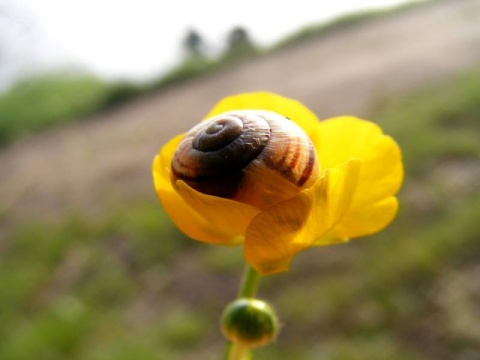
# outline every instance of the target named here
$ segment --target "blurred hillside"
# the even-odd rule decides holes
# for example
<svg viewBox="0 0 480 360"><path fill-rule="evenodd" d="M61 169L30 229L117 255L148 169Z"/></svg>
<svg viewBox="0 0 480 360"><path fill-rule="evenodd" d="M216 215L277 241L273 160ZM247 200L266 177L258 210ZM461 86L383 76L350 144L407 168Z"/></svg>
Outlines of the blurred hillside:
<svg viewBox="0 0 480 360"><path fill-rule="evenodd" d="M405 155L406 183L400 195L401 213L393 225L382 234L343 246L315 249L296 258L290 273L266 278L259 294L274 303L285 325L277 344L258 352L261 359L279 358L353 360L371 359L467 360L480 358L479 296L478 277L480 194L478 190L480 115L480 3L476 0L443 0L386 18L378 18L317 37L308 37L299 44L213 72L117 106L81 122L73 123L23 139L0 150L0 235L0 323L0 359L217 359L223 345L216 322L223 305L234 296L241 266L241 249L214 248L190 241L176 231L161 210L152 187L150 168L153 157L167 139L190 128L222 97L244 91L268 90L300 100L321 117L350 114L376 121L399 142Z"/></svg>

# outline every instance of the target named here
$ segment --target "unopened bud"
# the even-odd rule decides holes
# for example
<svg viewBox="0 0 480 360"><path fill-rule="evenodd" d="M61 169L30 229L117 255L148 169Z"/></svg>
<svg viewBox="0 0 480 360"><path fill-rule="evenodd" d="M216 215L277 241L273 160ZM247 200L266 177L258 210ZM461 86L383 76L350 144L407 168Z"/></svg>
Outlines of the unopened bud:
<svg viewBox="0 0 480 360"><path fill-rule="evenodd" d="M269 343L275 339L278 331L278 320L271 306L267 303L261 300L246 298L240 298L229 304L225 309L222 315L222 330L226 338L233 342L248 348L253 348L262 346Z"/></svg>

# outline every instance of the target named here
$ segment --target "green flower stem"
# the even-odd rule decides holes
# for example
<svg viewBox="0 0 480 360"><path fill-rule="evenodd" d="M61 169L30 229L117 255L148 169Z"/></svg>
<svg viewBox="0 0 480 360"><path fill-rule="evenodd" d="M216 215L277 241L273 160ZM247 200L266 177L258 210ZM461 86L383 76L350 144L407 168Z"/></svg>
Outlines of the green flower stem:
<svg viewBox="0 0 480 360"><path fill-rule="evenodd" d="M251 357L246 355L248 355L248 349L240 345L230 342L229 342L227 346L227 360L244 360L251 359Z"/></svg>
<svg viewBox="0 0 480 360"><path fill-rule="evenodd" d="M238 298L253 298L257 291L260 278L259 274L248 264L246 264L243 274L238 294ZM235 343L230 342L227 344L226 355L226 360L249 360L252 358L250 353L247 348Z"/></svg>
<svg viewBox="0 0 480 360"><path fill-rule="evenodd" d="M260 276L258 274L250 265L246 264L244 270L240 288L239 289L238 298L253 298L257 292L258 286L260 280Z"/></svg>

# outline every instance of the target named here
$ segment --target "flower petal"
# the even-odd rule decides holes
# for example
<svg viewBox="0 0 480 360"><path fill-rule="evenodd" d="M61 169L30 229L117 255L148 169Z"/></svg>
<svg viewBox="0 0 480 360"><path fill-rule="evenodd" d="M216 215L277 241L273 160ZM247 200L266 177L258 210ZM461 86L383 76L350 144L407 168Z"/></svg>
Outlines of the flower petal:
<svg viewBox="0 0 480 360"><path fill-rule="evenodd" d="M190 207L196 210L209 225L215 229L217 233L222 234L224 239L220 243L228 245L243 242L244 235L248 226L252 220L261 210L252 206L228 199L204 194L199 192L192 188L182 181L177 181L176 187L180 195Z"/></svg>
<svg viewBox="0 0 480 360"><path fill-rule="evenodd" d="M336 238L353 238L376 233L385 228L394 219L398 209L398 201L396 197L392 196L363 207L353 206L346 214L340 223L333 230L330 235ZM321 242L317 245L323 245Z"/></svg>
<svg viewBox="0 0 480 360"><path fill-rule="evenodd" d="M324 177L317 181L312 188L305 190L295 197L275 205L262 212L254 218L246 233L245 242L245 258L259 273L265 275L288 270L289 264L293 255L315 244L317 240L321 238L325 241L325 235L340 221L350 206L360 171L361 161L353 160L345 164L333 168L326 171ZM337 238L331 238L329 242L339 242Z"/></svg>
<svg viewBox="0 0 480 360"><path fill-rule="evenodd" d="M239 242L238 239L232 239L232 234L225 234L210 223L189 205L177 192L172 186L170 178L170 168L171 160L176 148L184 135L179 135L168 142L161 150L160 154L155 157L153 164L153 171L154 185L158 196L166 212L178 228L189 237L203 242L219 244L228 243Z"/></svg>
<svg viewBox="0 0 480 360"><path fill-rule="evenodd" d="M295 100L271 93L265 92L256 92L254 93L246 93L233 96L227 97L218 102L205 118L207 119L228 111L248 109L257 110L266 110L275 112L289 118L303 129L309 135L313 132L318 125L319 121L315 114L302 104Z"/></svg>
<svg viewBox="0 0 480 360"><path fill-rule="evenodd" d="M357 237L377 232L389 224L394 218L397 208L397 202L393 197L400 188L403 178L403 169L400 149L392 138L383 134L381 128L370 122L352 117L338 117L321 122L317 132L312 136L318 154L321 167L325 169L341 164L353 158L361 159L362 163L357 189L349 211L338 225L338 229L333 232L334 236L346 238Z"/></svg>

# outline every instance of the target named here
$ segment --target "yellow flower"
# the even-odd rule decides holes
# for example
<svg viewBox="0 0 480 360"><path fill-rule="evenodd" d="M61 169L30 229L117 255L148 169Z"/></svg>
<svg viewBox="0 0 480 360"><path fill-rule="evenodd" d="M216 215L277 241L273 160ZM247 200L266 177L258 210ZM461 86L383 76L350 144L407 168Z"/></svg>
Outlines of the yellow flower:
<svg viewBox="0 0 480 360"><path fill-rule="evenodd" d="M310 186L289 197L264 208L221 197L201 193L180 180L176 180L172 175L171 165L175 150L183 138L184 134L171 139L154 159L153 172L155 188L165 210L180 230L193 239L212 244L232 245L244 243L245 260L260 273L265 275L288 270L292 257L297 253L313 246L334 244L378 232L388 225L395 217L398 205L395 195L402 184L403 172L400 149L392 138L383 134L381 129L373 123L353 117L345 116L319 121L313 113L299 102L274 94L261 92L242 94L225 98L214 107L205 119L233 110L252 109L272 111L290 119L302 128L314 145L320 165L320 178Z"/></svg>

